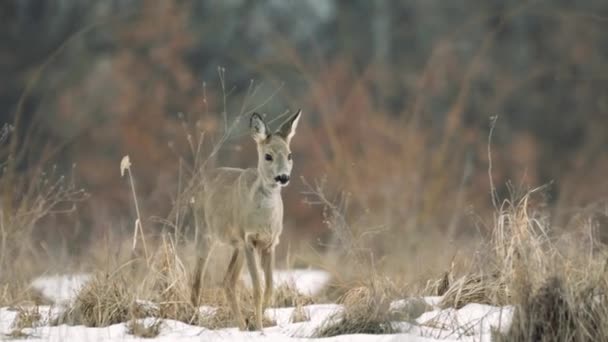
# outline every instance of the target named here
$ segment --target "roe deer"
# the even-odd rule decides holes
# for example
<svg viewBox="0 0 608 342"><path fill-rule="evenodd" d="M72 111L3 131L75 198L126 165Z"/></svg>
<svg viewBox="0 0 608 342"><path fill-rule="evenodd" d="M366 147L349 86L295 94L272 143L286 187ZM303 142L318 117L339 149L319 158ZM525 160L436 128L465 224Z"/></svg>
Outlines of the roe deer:
<svg viewBox="0 0 608 342"><path fill-rule="evenodd" d="M294 134L301 115L301 109L276 131L272 134L263 119L258 113L251 114L250 127L251 134L257 145L258 161L257 168L242 169L234 168L219 168L207 173L203 180L203 209L206 225L210 234L225 243L232 245L234 249L223 283L226 296L240 329L246 330L246 324L240 309L235 287L245 260L251 277L253 289L255 329L261 331L263 310L272 301L275 249L283 228L283 204L280 189L289 183L293 163L290 150L290 142ZM192 300L194 305L198 305L198 296L203 258L199 256L194 274ZM264 271L265 287L263 302L257 260L258 254Z"/></svg>

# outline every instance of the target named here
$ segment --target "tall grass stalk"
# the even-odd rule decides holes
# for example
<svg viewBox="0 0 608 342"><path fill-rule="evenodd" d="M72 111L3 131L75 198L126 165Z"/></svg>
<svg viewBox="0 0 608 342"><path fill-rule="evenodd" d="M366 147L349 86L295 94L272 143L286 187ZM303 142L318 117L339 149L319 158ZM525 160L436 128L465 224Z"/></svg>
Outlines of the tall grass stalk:
<svg viewBox="0 0 608 342"><path fill-rule="evenodd" d="M141 237L143 246L144 254L146 262L148 262L149 258L147 249L145 236L143 228L141 212L139 206L138 200L136 194L134 181L131 170L131 163L128 154L122 158L120 165L121 177L124 177L125 173L127 173L129 178L130 187L136 211L137 218L134 224L133 241L131 252L132 252L132 258L134 259L136 255L137 251L136 250L137 244L138 230Z"/></svg>

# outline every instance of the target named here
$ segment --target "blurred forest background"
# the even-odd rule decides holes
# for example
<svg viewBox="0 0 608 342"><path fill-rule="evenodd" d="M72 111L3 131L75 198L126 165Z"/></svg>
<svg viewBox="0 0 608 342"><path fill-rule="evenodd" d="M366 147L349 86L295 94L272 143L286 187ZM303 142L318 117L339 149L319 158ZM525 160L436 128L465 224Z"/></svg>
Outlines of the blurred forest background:
<svg viewBox="0 0 608 342"><path fill-rule="evenodd" d="M67 246L67 254L86 254L88 244L112 234L131 234L135 211L127 179L120 177L119 164L123 155L131 157L141 209L148 229L161 230L151 217L167 218L175 202L180 177L192 162L187 141L188 133L204 130L210 142L221 135L224 106L230 119L239 113L247 97L246 109L256 107L270 117L302 108L304 115L292 146L295 160L294 181L284 192L286 207L284 250L288 244L305 243L322 248L331 238L321 207L308 204L304 179L311 183L322 178L327 196L348 214L349 222L363 230L380 230L392 238L375 241L379 254L398 246L416 251L421 240L436 235L455 242L487 233L487 220L493 213L489 179L488 136L493 117L498 116L492 142L492 174L500 199L508 198L519 190L550 183L544 202L558 227L567 227L567 213L584 211L600 228L608 209L608 2L601 0L570 1L428 0L398 1L335 0L263 1L241 0L210 1L76 0L5 0L0 3L0 122L14 125L14 131L3 145L2 158L14 157L3 172L16 175L2 183L2 192L17 197L28 192L37 171L56 167L56 172L67 175L91 195L70 214L45 217L32 232L35 240L43 241L50 255L56 246ZM220 153L217 165L255 166L254 148L243 121ZM256 91L248 96L252 80Z"/></svg>

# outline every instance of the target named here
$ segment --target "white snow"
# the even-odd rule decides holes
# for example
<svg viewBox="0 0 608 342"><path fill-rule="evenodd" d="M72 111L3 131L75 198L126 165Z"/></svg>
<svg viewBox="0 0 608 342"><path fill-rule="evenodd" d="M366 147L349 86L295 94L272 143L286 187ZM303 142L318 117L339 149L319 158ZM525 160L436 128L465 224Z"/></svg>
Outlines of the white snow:
<svg viewBox="0 0 608 342"><path fill-rule="evenodd" d="M426 328L431 333L435 332L438 336L487 336L488 339L493 328L504 333L508 328L512 320L513 310L513 306L497 307L488 305L472 303L465 306L460 309L449 308L441 310L437 309L423 314L415 321L421 326ZM451 332L447 335L444 332Z"/></svg>
<svg viewBox="0 0 608 342"><path fill-rule="evenodd" d="M416 312L417 318L404 322L393 322L399 333L388 335L345 335L320 339L311 339L316 329L328 320L339 316L343 310L343 306L336 304L319 304L302 307L310 317L309 321L291 323L291 317L295 308L271 308L266 310L265 314L276 322L276 326L266 327L263 332L243 332L235 328L212 330L171 320L162 320L159 337L149 339L138 338L128 334L127 324L123 323L101 328L89 328L82 326L48 326L49 319L57 316L60 310L56 307L43 306L37 307L43 319L36 327L21 329L28 336L17 341L63 341L67 342L124 341L151 341L155 342L174 341L180 342L199 341L255 341L264 342L287 341L314 341L318 340L337 342L353 341L358 342L377 342L410 341L421 342L444 341L490 341L493 328L504 332L509 326L513 312L513 307L497 307L479 304L469 304L460 309L442 309L438 307L441 297L418 297L395 301L391 305L391 310L406 310ZM37 279L33 285L49 297L64 303L72 299L74 294L89 278L87 275L45 277ZM278 283L291 282L303 293L316 293L330 277L321 271L310 271L300 270L296 272L290 271L277 272ZM6 308L0 308L0 340L11 341L7 335L13 330L13 323L17 316L17 311ZM199 308L202 313L211 314L217 309L208 306ZM147 325L157 322L156 317L140 320ZM142 304L153 306L156 304L142 301ZM415 304L415 311L409 310Z"/></svg>
<svg viewBox="0 0 608 342"><path fill-rule="evenodd" d="M47 275L36 278L31 284L32 287L38 290L48 299L57 304L67 304L83 286L88 281L93 277L89 274L76 274L74 275ZM296 269L292 270L275 270L273 274L275 288L286 285L295 287L301 294L310 295L314 295L321 291L330 279L329 273L323 270L303 269ZM243 272L242 279L247 286L251 286L251 281L247 272Z"/></svg>
<svg viewBox="0 0 608 342"><path fill-rule="evenodd" d="M295 269L293 270L274 270L273 275L274 280L273 284L275 288L283 286L292 286L302 294L307 295L314 295L320 292L330 279L330 274L327 272L322 270L304 269ZM251 287L251 280L248 272L243 272L241 278L246 285L247 286Z"/></svg>

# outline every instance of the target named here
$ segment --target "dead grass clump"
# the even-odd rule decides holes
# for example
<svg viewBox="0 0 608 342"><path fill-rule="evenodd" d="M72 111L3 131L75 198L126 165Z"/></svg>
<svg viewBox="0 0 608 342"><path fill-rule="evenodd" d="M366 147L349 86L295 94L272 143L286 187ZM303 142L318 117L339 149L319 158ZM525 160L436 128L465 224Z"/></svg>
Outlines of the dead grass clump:
<svg viewBox="0 0 608 342"><path fill-rule="evenodd" d="M566 279L561 276L550 276L542 286L516 305L513 321L507 333L503 334L496 334L495 339L499 341L565 341L580 342L603 341L608 340L608 299L605 294L607 289L604 278L599 282L584 284L585 280Z"/></svg>
<svg viewBox="0 0 608 342"><path fill-rule="evenodd" d="M575 341L575 331L577 328L573 313L568 300L566 291L560 278L552 277L527 301L517 306L511 327L506 335L497 336L497 340L502 341Z"/></svg>
<svg viewBox="0 0 608 342"><path fill-rule="evenodd" d="M205 313L201 313L199 323L199 325L212 330L227 328L237 326L237 322L236 322L229 306L226 305L214 308L210 308L209 312ZM253 307L250 301L246 305L241 301L241 309L246 325L248 331L255 331L254 320L255 319ZM277 322L264 315L262 318L263 327L275 326Z"/></svg>
<svg viewBox="0 0 608 342"><path fill-rule="evenodd" d="M32 337L31 335L23 331L25 329L38 327L41 323L42 317L38 306L29 306L27 307L21 306L16 308L18 313L14 320L11 324L11 329L10 333L4 335L10 339L24 339Z"/></svg>
<svg viewBox="0 0 608 342"><path fill-rule="evenodd" d="M210 308L207 312L201 313L201 318L198 324L208 329L214 330L219 329L226 328L237 325L231 312L229 307L223 306L219 306L221 307Z"/></svg>
<svg viewBox="0 0 608 342"><path fill-rule="evenodd" d="M199 313L199 320L198 325L214 330L219 329L238 326L225 295L224 288L216 287L206 288L204 287L200 289L199 302L207 308L205 309L197 309ZM245 319L248 330L255 330L254 323L254 317L253 300L251 290L247 288L241 283L237 283L236 290L244 319ZM263 327L276 326L276 322L265 316L262 319Z"/></svg>
<svg viewBox="0 0 608 342"><path fill-rule="evenodd" d="M444 275L443 279L437 284L437 293L444 291L441 307L449 307L460 308L469 303L476 303L500 306L519 302L529 294L530 288L538 287L546 279L552 270L560 269L561 256L551 242L550 235L550 221L548 215L538 207L532 207L532 196L538 193L542 193L542 187L521 194L513 190L512 199L504 202L501 206L496 208L497 212L494 218L491 241L484 246L483 253L471 267L470 271L454 281L449 281L451 274Z"/></svg>
<svg viewBox="0 0 608 342"><path fill-rule="evenodd" d="M160 279L154 288L153 298L158 302L159 310L159 317L168 319L177 320L185 323L198 325L201 319L199 311L197 307L193 306L188 295L188 284L185 277L171 275L170 270L169 273L158 273L164 276Z"/></svg>
<svg viewBox="0 0 608 342"><path fill-rule="evenodd" d="M99 275L89 282L80 290L68 311L57 320L56 324L84 325L90 327L101 327L119 323L126 322L133 317L134 313L146 314L141 307L134 311L135 298L130 290L129 286L124 279L107 275Z"/></svg>
<svg viewBox="0 0 608 342"><path fill-rule="evenodd" d="M391 301L390 295L386 287L379 283L374 281L371 285L357 287L350 290L344 295L341 301L344 306L344 311L332 316L316 330L315 337L328 337L347 334L390 334L396 332L393 326L389 309Z"/></svg>
<svg viewBox="0 0 608 342"><path fill-rule="evenodd" d="M180 321L189 324L200 325L201 317L199 310L195 307L187 300L185 300L175 293L170 294L165 294L165 299L159 303L159 317L169 319Z"/></svg>
<svg viewBox="0 0 608 342"><path fill-rule="evenodd" d="M449 307L453 307L459 309L470 303L487 304L500 306L505 305L508 301L508 296L503 280L496 276L480 274L473 274L471 275L465 275L455 281L448 287L443 296L440 306L444 308Z"/></svg>
<svg viewBox="0 0 608 342"><path fill-rule="evenodd" d="M34 306L32 307L18 307L17 309L18 313L14 321L11 326L15 329L20 330L26 328L32 328L37 326L40 322L42 317L39 310L39 306Z"/></svg>
<svg viewBox="0 0 608 342"><path fill-rule="evenodd" d="M283 284L276 289L275 288L274 294L273 307L292 307L315 304L314 303L313 297L300 293L294 284Z"/></svg>
<svg viewBox="0 0 608 342"><path fill-rule="evenodd" d="M224 290L218 287L211 288L200 288L199 302L208 308L203 312L200 315L199 325L213 330L236 326L236 323L230 309L225 297ZM237 296L239 296L241 305L249 300L242 286L237 286Z"/></svg>
<svg viewBox="0 0 608 342"><path fill-rule="evenodd" d="M546 212L540 207L531 206L531 196L541 188L524 193L518 200L505 201L499 208L494 222L492 242L489 246L489 254L475 266L478 270L462 277L452 284L444 296L442 305L458 308L467 303L485 303L495 305L513 304L515 308L512 324L506 334L495 333L494 339L498 341L570 341L575 342L608 341L608 306L605 261L605 253L590 253L575 242L557 248L554 242L556 233Z"/></svg>
<svg viewBox="0 0 608 342"><path fill-rule="evenodd" d="M198 308L192 304L190 296L190 285L187 271L175 247L173 240L164 235L161 243L149 266L149 273L146 279L148 287L148 295L153 302L158 304L159 312L158 317L180 321L189 324L200 325L202 318Z"/></svg>
<svg viewBox="0 0 608 342"><path fill-rule="evenodd" d="M36 289L31 287L28 283L24 282L10 282L12 283L0 284L0 307L10 307L30 305L50 305L54 303L44 296L41 292Z"/></svg>
<svg viewBox="0 0 608 342"><path fill-rule="evenodd" d="M137 337L146 338L153 338L157 337L160 333L162 325L162 320L158 319L154 319L149 322L145 320L137 319L133 319L127 323L126 327L127 329L127 333Z"/></svg>
<svg viewBox="0 0 608 342"><path fill-rule="evenodd" d="M348 291L354 287L358 286L358 284L354 282L346 282L336 278L332 277L329 281L324 287L320 293L316 294L315 297L317 303L334 303L340 300Z"/></svg>
<svg viewBox="0 0 608 342"><path fill-rule="evenodd" d="M22 339L27 339L33 336L30 334L28 334L19 329L13 329L10 333L2 335L9 339L13 340Z"/></svg>

